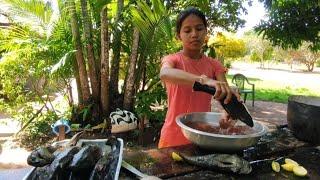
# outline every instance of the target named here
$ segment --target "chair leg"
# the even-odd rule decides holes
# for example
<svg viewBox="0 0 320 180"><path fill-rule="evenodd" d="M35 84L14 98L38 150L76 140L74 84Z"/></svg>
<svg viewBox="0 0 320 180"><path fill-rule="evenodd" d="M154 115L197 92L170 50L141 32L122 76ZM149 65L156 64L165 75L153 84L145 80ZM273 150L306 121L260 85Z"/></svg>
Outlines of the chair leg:
<svg viewBox="0 0 320 180"><path fill-rule="evenodd" d="M247 93L244 93L244 103L246 103Z"/></svg>
<svg viewBox="0 0 320 180"><path fill-rule="evenodd" d="M252 107L254 107L255 94L253 91L252 96Z"/></svg>

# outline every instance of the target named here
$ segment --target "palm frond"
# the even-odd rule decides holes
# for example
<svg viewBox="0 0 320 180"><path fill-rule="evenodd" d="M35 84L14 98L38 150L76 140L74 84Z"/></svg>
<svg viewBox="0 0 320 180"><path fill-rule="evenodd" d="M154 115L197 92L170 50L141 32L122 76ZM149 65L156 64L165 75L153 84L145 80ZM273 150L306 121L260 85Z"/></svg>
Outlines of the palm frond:
<svg viewBox="0 0 320 180"><path fill-rule="evenodd" d="M52 66L50 73L52 74L59 70L61 68L66 64L66 62L70 60L70 56L76 52L76 50L72 50L70 51L65 54L64 55L56 64Z"/></svg>
<svg viewBox="0 0 320 180"><path fill-rule="evenodd" d="M2 5L1 11L5 12L13 22L14 23L22 24L28 26L29 26L41 35L45 35L48 24L49 26L53 21L53 19L56 19L56 15L53 10L52 6L49 2L45 2L41 0L0 0L0 2ZM55 16L52 15L54 14Z"/></svg>
<svg viewBox="0 0 320 180"><path fill-rule="evenodd" d="M164 4L161 0L152 0L152 4L151 8L146 2L139 0L141 1L137 1L137 7L132 6L131 8L131 12L133 24L137 27L141 33L142 37L145 41L150 41L150 39L155 33L155 29L158 29L157 33L168 36L172 37L172 24Z"/></svg>

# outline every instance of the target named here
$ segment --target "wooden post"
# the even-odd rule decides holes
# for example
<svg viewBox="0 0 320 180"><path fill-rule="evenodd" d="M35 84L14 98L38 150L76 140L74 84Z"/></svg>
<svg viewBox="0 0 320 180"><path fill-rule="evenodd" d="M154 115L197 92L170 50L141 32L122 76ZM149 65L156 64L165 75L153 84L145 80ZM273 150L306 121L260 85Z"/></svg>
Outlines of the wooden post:
<svg viewBox="0 0 320 180"><path fill-rule="evenodd" d="M59 138L58 136L59 141L66 139L65 138L65 126L61 125L63 126L59 126Z"/></svg>

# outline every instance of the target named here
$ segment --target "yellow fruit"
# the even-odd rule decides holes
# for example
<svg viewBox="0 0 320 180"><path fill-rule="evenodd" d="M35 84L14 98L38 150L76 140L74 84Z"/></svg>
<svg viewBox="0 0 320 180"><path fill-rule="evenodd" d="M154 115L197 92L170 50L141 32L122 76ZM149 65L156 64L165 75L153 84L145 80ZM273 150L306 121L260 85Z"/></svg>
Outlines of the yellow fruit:
<svg viewBox="0 0 320 180"><path fill-rule="evenodd" d="M178 154L174 152L172 152L171 156L174 161L182 161L183 160L182 157Z"/></svg>
<svg viewBox="0 0 320 180"><path fill-rule="evenodd" d="M295 161L291 159L287 158L285 158L285 163L288 164L294 164L298 166L299 164Z"/></svg>
<svg viewBox="0 0 320 180"><path fill-rule="evenodd" d="M298 166L296 165L291 163L287 163L280 166L287 171L291 171L289 172L293 171L293 167Z"/></svg>
<svg viewBox="0 0 320 180"><path fill-rule="evenodd" d="M307 175L307 171L304 167L300 166L297 166L293 167L293 173L298 176L301 176L302 177Z"/></svg>
<svg viewBox="0 0 320 180"><path fill-rule="evenodd" d="M278 162L274 161L272 161L272 165L271 163L272 169L276 172L280 172L280 164Z"/></svg>

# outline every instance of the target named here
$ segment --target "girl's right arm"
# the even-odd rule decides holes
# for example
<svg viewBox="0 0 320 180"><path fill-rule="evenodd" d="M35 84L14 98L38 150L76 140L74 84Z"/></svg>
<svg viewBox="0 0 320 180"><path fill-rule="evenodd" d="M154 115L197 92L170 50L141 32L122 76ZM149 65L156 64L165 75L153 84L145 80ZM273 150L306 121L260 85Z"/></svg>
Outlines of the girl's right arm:
<svg viewBox="0 0 320 180"><path fill-rule="evenodd" d="M170 63L166 62L167 63L163 63L163 64L160 71L160 79L164 82L168 82L173 84L177 84L188 85L192 87L196 81L201 83L202 84L211 86L216 88L216 92L214 96L214 98L218 100L223 98L224 96L228 96L231 92L229 87L227 83L226 82L214 80L204 75L197 75L178 69L174 68Z"/></svg>
<svg viewBox="0 0 320 180"><path fill-rule="evenodd" d="M160 71L160 79L165 82L169 82L175 84L180 84L193 86L194 82L196 81L200 81L202 77L191 73L186 72L182 70L171 67L168 65L163 64L163 65Z"/></svg>

